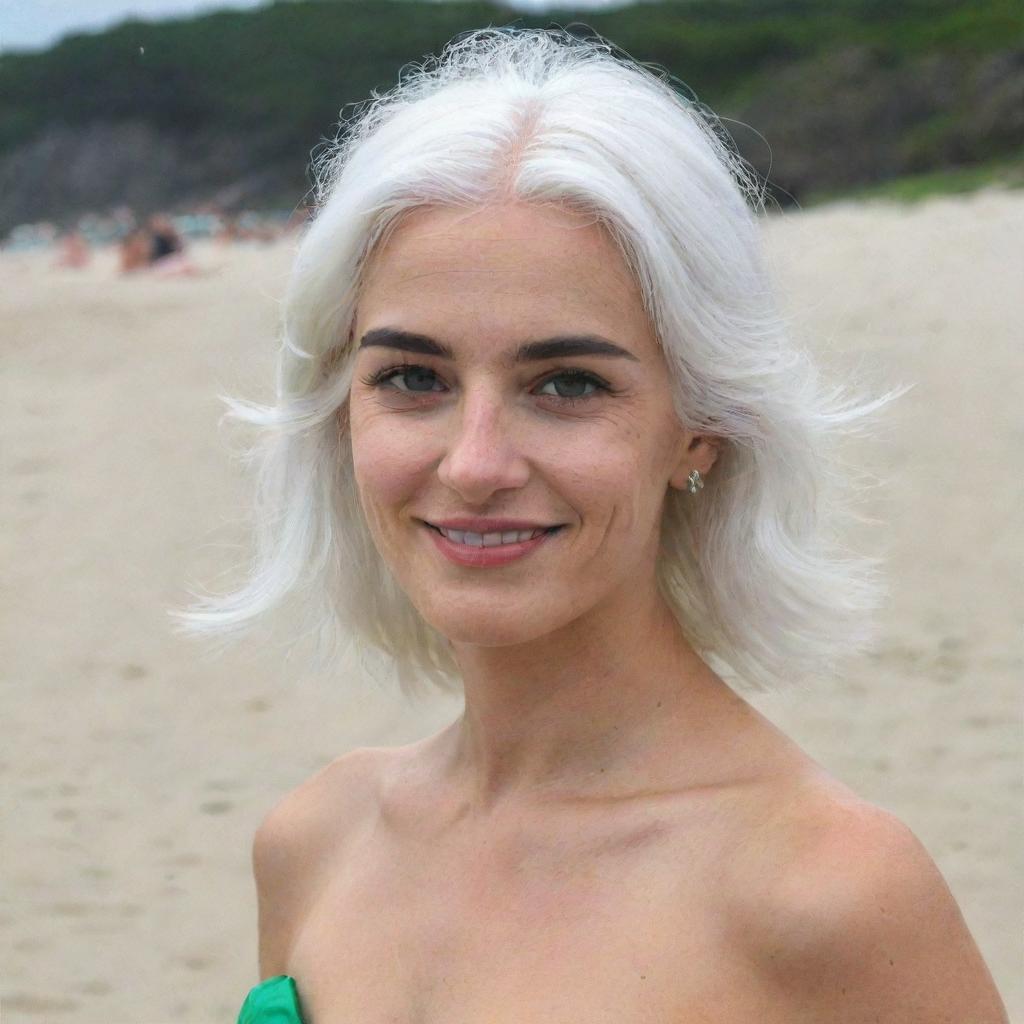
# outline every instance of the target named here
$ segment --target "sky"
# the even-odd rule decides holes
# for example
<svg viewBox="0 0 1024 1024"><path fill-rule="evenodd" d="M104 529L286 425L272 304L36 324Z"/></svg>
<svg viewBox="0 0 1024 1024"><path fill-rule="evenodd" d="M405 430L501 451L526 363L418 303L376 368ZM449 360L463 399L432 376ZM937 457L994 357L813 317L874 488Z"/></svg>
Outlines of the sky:
<svg viewBox="0 0 1024 1024"><path fill-rule="evenodd" d="M266 0L0 0L0 52L10 50L45 49L70 32L99 31L130 17L157 20L162 18L183 17L219 9L243 9L261 6ZM622 5L625 0L568 0L555 4L548 0L507 0L510 5L524 11L542 11L554 6L576 10L590 10Z"/></svg>

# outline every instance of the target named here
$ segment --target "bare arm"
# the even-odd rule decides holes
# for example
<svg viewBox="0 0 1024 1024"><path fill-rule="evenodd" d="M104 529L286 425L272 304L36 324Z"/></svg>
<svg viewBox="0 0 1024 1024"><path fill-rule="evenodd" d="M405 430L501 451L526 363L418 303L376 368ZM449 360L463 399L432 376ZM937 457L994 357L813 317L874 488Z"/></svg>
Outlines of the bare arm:
<svg viewBox="0 0 1024 1024"><path fill-rule="evenodd" d="M372 752L360 748L338 758L280 800L263 819L254 836L252 852L252 866L257 895L258 919L259 974L261 979L289 973L289 961L294 941L324 878L338 858L340 846L365 795L365 783L372 761Z"/></svg>
<svg viewBox="0 0 1024 1024"><path fill-rule="evenodd" d="M926 850L907 827L893 817L867 804L839 808L816 829L797 857L788 864L773 897L777 913L769 943L762 947L764 967L803 1015L795 1020L827 1020L834 1024L893 1021L902 1024L1008 1024L1007 1012L950 890Z"/></svg>
<svg viewBox="0 0 1024 1024"><path fill-rule="evenodd" d="M288 797L284 797L267 815L257 830L253 841L252 866L257 896L259 977L264 979L288 972L287 963L293 932L301 909L300 884L297 867L297 848L303 842L297 837Z"/></svg>

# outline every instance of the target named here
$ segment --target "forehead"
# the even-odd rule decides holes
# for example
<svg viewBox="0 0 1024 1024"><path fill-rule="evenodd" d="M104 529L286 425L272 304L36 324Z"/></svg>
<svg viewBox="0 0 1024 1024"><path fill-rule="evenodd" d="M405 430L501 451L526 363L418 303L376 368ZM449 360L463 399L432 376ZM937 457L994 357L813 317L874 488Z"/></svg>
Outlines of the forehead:
<svg viewBox="0 0 1024 1024"><path fill-rule="evenodd" d="M478 330L485 325L490 333L514 333L518 340L535 331L589 330L641 344L650 331L641 296L617 246L605 228L587 216L565 208L516 203L468 210L439 207L417 209L406 216L368 261L357 312L364 330L372 320L443 336L464 327Z"/></svg>

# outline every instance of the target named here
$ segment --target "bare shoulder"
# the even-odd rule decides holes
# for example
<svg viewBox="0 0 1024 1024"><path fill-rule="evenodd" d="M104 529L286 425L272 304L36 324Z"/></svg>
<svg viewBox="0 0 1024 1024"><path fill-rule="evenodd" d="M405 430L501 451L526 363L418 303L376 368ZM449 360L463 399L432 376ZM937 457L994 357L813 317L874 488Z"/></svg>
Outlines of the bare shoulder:
<svg viewBox="0 0 1024 1024"><path fill-rule="evenodd" d="M952 894L934 862L912 831L895 816L858 798L838 784L815 779L796 786L764 822L754 840L757 857L745 856L733 891L744 893L736 903L736 919L747 950L764 978L811 1018L836 1022L896 1019L909 1023L1005 1024L1008 1016Z"/></svg>
<svg viewBox="0 0 1024 1024"><path fill-rule="evenodd" d="M358 748L338 757L282 797L269 810L257 828L252 844L252 867L258 901L260 977L287 973L287 959L294 935L330 865L341 855L346 840L371 809L387 751L381 748Z"/></svg>
<svg viewBox="0 0 1024 1024"><path fill-rule="evenodd" d="M284 854L298 846L306 848L310 842L329 840L334 829L343 821L345 813L353 811L372 794L386 751L376 748L357 748L336 758L278 799L266 814L258 827L254 841L254 851L266 855L263 860L272 864L276 855Z"/></svg>

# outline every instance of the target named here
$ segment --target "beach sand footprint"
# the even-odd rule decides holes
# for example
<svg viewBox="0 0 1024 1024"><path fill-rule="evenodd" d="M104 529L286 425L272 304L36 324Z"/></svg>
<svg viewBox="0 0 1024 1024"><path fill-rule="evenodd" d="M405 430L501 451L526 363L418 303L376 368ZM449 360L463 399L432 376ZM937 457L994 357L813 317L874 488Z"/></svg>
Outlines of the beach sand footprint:
<svg viewBox="0 0 1024 1024"><path fill-rule="evenodd" d="M20 1013L32 1015L47 1015L45 1019L52 1020L52 1014L73 1012L79 1009L81 1005L76 1001L71 999L42 996L30 993L15 992L11 994L4 994L2 1001L3 1009L9 1014Z"/></svg>
<svg viewBox="0 0 1024 1024"><path fill-rule="evenodd" d="M235 805L232 801L224 800L205 801L200 805L200 809L203 813L213 815L218 815L227 813L233 809Z"/></svg>
<svg viewBox="0 0 1024 1024"><path fill-rule="evenodd" d="M102 996L107 995L114 991L113 986L109 983L101 979L92 979L76 986L77 990L85 994L90 995Z"/></svg>

